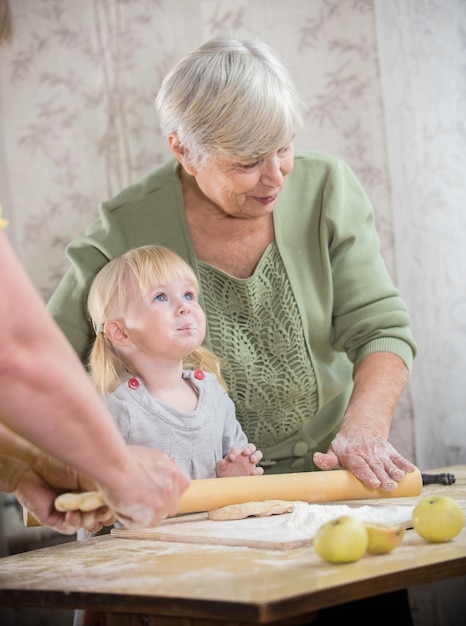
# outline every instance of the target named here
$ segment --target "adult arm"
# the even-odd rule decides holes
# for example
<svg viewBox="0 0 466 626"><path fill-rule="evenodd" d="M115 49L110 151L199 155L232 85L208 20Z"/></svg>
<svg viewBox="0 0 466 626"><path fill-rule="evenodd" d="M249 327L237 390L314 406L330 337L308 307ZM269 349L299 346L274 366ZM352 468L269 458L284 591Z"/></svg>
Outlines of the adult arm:
<svg viewBox="0 0 466 626"><path fill-rule="evenodd" d="M0 231L0 263L1 271L0 327L0 421L11 430L44 451L72 467L85 477L92 480L102 492L109 506L128 528L139 528L156 525L167 514L174 514L180 496L189 484L189 480L167 456L153 450L148 454L134 455L127 447L73 349L48 313L41 299L15 255L4 233Z"/></svg>
<svg viewBox="0 0 466 626"><path fill-rule="evenodd" d="M333 306L334 346L348 355L353 366L353 390L338 433L331 445L327 455L316 453L313 461L322 469L341 467L349 470L370 487L393 491L407 471L414 471L414 466L400 455L388 442L392 416L408 381L416 346L410 330L409 314L397 288L393 285L380 252L380 245L375 226L375 217L371 203L356 177L342 162L338 162L327 185L327 231L332 269L334 301Z"/></svg>
<svg viewBox="0 0 466 626"><path fill-rule="evenodd" d="M339 431L326 454L318 452L314 454L314 462L321 470L329 470L339 467L350 471L369 487L391 491L396 489L398 481L402 480L406 472L415 471L415 466L398 453L388 441L393 412L399 401L408 381L408 370L404 362L396 355L385 352L377 352L364 357L354 368L354 388Z"/></svg>

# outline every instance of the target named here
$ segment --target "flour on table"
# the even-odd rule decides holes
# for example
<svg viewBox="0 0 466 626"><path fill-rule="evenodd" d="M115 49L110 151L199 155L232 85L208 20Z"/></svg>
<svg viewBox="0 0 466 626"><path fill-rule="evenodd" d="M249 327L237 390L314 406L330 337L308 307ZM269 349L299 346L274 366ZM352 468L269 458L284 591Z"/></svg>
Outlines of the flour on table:
<svg viewBox="0 0 466 626"><path fill-rule="evenodd" d="M357 518L366 523L401 524L406 524L412 517L413 506L393 506L376 507L367 505L359 506L354 506L331 504L327 505L321 504L311 504L299 501L294 503L293 512L286 516L284 527L290 530L307 531L312 537L321 525L330 520L343 515L350 515Z"/></svg>

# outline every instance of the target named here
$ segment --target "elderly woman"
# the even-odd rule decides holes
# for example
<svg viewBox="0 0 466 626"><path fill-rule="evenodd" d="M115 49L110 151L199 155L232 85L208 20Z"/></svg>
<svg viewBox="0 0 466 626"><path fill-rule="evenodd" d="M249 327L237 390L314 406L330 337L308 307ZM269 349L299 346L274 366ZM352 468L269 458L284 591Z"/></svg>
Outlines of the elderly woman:
<svg viewBox="0 0 466 626"><path fill-rule="evenodd" d="M222 358L224 376L246 435L263 451L265 473L299 472L339 467L348 469L369 486L392 490L413 466L388 443L391 416L407 383L416 347L410 331L408 313L381 260L372 206L356 177L344 162L329 155L294 151L293 140L301 124L300 102L285 68L266 44L253 39L218 38L210 41L182 59L166 77L157 98L161 124L174 157L100 207L100 218L90 225L85 236L70 243L67 252L71 265L49 304L51 313L84 361L95 334L85 315L86 297L91 280L104 264L127 249L147 244L159 244L174 249L190 263L198 276L208 323L207 345Z"/></svg>

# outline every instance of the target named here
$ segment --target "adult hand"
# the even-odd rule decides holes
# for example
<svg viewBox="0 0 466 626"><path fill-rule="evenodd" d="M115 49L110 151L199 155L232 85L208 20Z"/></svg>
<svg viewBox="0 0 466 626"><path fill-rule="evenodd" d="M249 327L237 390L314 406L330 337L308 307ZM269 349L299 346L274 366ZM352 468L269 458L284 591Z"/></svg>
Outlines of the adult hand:
<svg viewBox="0 0 466 626"><path fill-rule="evenodd" d="M396 490L398 481L402 480L406 472L412 472L417 468L400 454L393 447L388 441L392 414L408 381L408 372L404 363L399 357L390 353L379 352L368 355L358 363L354 371L354 388L339 432L333 440L327 453L315 453L313 459L317 467L323 470L329 470L339 467L350 471L370 488L381 488L387 491Z"/></svg>
<svg viewBox="0 0 466 626"><path fill-rule="evenodd" d="M163 518L176 513L179 499L190 483L189 478L177 468L171 459L159 451L135 446L128 446L128 460L124 476L114 477L111 485L106 487L95 483L59 461L28 444L29 463L24 462L20 468L16 461L14 482L6 491L13 493L21 503L41 524L64 534L75 534L81 527L94 534L104 526L110 526L118 519L128 528L137 530L158 525ZM89 512L72 511L67 513L55 510L54 502L57 496L66 491L86 491L100 489L108 505Z"/></svg>
<svg viewBox="0 0 466 626"><path fill-rule="evenodd" d="M378 434L369 430L361 430L354 433L349 432L337 434L326 454L318 452L314 453L313 461L321 470L329 470L337 468L347 469L370 488L381 488L386 491L396 490L398 482L404 478L406 472L412 472L417 468L400 454L396 450L391 444Z"/></svg>
<svg viewBox="0 0 466 626"><path fill-rule="evenodd" d="M75 534L81 527L90 532L96 532L104 526L112 525L116 519L115 515L105 506L93 511L84 513L77 511L63 513L56 511L54 504L55 498L64 491L78 491L95 489L95 483L84 478L61 462L38 450L30 466L24 470L17 480L13 493L25 508L43 525L64 534Z"/></svg>
<svg viewBox="0 0 466 626"><path fill-rule="evenodd" d="M178 468L175 462L162 452L150 448L138 446L128 446L130 455L126 470L119 478L108 485L99 484L99 488L110 509L114 512L119 521L128 529L137 530L157 526L165 517L175 515L177 511L179 499L190 483L190 478Z"/></svg>

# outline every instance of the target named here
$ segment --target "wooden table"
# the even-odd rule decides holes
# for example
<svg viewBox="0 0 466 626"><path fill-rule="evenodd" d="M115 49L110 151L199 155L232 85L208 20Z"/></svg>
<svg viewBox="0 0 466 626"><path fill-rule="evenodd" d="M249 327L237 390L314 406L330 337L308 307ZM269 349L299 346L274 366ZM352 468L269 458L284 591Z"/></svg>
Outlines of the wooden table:
<svg viewBox="0 0 466 626"><path fill-rule="evenodd" d="M40 549L0 559L0 605L67 608L82 608L106 611L115 615L106 623L132 624L131 615L143 614L150 616L145 623L160 626L211 626L222 623L246 625L271 623L292 625L311 621L320 609L379 594L466 574L466 527L452 542L429 545L412 530L407 531L402 545L392 553L379 556L367 555L354 564L332 565L322 562L310 546L282 551L240 547L126 539L107 536ZM435 469L430 472L450 472L456 475L456 483L450 486L426 485L420 497L392 499L387 504L414 504L423 496L434 493L449 495L457 499L466 516L466 465ZM369 504L382 501L366 501L360 503Z"/></svg>

